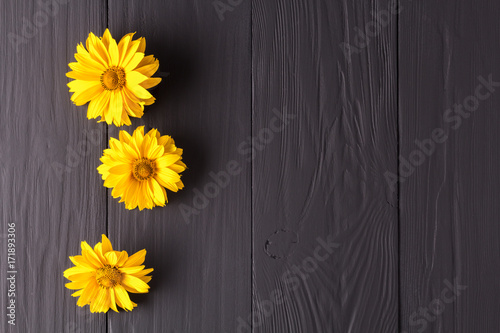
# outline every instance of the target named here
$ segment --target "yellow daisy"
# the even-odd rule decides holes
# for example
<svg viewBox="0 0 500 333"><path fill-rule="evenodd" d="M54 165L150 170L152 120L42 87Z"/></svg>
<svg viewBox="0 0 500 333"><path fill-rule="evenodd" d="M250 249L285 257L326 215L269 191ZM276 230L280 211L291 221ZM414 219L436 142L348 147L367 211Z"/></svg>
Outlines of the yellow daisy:
<svg viewBox="0 0 500 333"><path fill-rule="evenodd" d="M86 48L80 43L77 47L77 52L75 56L76 62L68 63L71 70L65 75L75 80L68 83L69 91L74 93L70 99L77 105L83 105L90 101L87 113L88 119L95 119L100 116L99 122L106 121L107 125L112 123L117 126L132 125L129 116L141 118L144 112L144 106L154 103L155 99L146 89L156 86L162 78L150 77L158 70L159 62L153 55L145 56L144 52L146 45L145 37L136 40L132 40L134 33L130 33L124 36L117 45L107 28L102 38L90 33L86 43Z"/></svg>
<svg viewBox="0 0 500 333"><path fill-rule="evenodd" d="M79 290L71 295L78 298L77 305L81 307L90 304L90 312L107 312L110 308L117 312L117 305L126 310L131 310L138 305L130 300L128 293L148 293L150 287L146 284L151 280L151 276L145 276L154 270L145 268L142 264L145 260L146 250L142 250L129 257L126 251L114 251L108 238L103 233L101 242L97 243L93 250L86 241L81 242L82 255L68 257L76 265L64 271L64 277L72 281L65 285L68 289Z"/></svg>
<svg viewBox="0 0 500 333"><path fill-rule="evenodd" d="M125 202L125 207L130 210L138 206L141 211L145 208L152 209L155 205L164 206L168 202L165 188L175 192L184 187L180 174L186 169L186 165L181 161L183 150L176 147L173 139L169 135L161 136L158 130L153 129L144 135L144 126L140 126L131 135L125 131L120 131L118 140L111 137L109 143L110 149L105 149L101 160L102 164L97 168L104 181L104 187L113 188L111 193L114 198L121 197L120 202Z"/></svg>

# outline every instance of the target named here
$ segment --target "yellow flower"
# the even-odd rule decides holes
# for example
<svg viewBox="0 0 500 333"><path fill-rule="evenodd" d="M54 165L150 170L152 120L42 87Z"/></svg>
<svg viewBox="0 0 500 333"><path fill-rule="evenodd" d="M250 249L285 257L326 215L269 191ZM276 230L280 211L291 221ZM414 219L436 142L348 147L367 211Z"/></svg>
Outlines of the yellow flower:
<svg viewBox="0 0 500 333"><path fill-rule="evenodd" d="M136 40L132 40L134 33L130 33L124 36L117 45L107 28L102 38L90 33L86 43L86 50L81 42L77 47L76 61L68 64L72 70L65 75L75 80L68 83L69 91L74 93L70 99L77 105L83 105L90 101L87 113L88 119L95 119L100 116L99 122L106 121L107 125L112 123L117 126L132 125L129 116L141 118L144 112L144 106L154 103L155 99L146 89L156 86L162 79L150 77L158 70L159 62L152 55L144 56L146 44L145 38L140 38Z"/></svg>
<svg viewBox="0 0 500 333"><path fill-rule="evenodd" d="M107 312L110 308L117 312L117 305L126 310L131 310L138 305L131 301L127 292L136 293L148 293L149 287L147 283L151 280L151 276L145 276L154 270L145 268L142 264L145 260L146 250L142 250L129 257L126 251L113 251L111 243L106 236L102 234L102 242L97 243L93 250L86 241L81 242L82 255L69 257L75 266L64 271L64 277L72 281L65 285L68 289L79 290L71 295L78 298L77 305L81 307L90 304L90 312Z"/></svg>
<svg viewBox="0 0 500 333"><path fill-rule="evenodd" d="M152 209L155 205L164 206L168 202L165 188L175 192L184 187L179 174L186 169L186 165L181 161L183 150L175 146L175 142L169 135L161 136L157 129L153 129L144 135L144 126L140 126L131 135L122 130L119 134L119 140L111 137L109 143L110 149L105 149L101 159L102 164L97 168L104 181L104 187L113 188L111 193L114 198L121 197L120 202L125 202L125 207L130 210L138 206L140 210L145 208Z"/></svg>

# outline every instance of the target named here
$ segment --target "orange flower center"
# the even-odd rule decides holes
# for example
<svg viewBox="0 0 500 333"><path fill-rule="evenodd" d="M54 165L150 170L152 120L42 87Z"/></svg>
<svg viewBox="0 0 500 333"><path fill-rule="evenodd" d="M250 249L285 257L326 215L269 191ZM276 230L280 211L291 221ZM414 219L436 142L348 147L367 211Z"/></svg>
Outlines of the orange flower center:
<svg viewBox="0 0 500 333"><path fill-rule="evenodd" d="M98 269L96 273L96 279L99 285L103 288L111 288L115 286L121 282L122 275L118 269L109 265L105 265L104 267Z"/></svg>
<svg viewBox="0 0 500 333"><path fill-rule="evenodd" d="M133 165L133 174L134 178L140 181L148 180L154 176L156 167L154 161L150 160L146 158L136 159Z"/></svg>
<svg viewBox="0 0 500 333"><path fill-rule="evenodd" d="M112 90L121 89L125 85L126 81L125 76L125 72L123 68L112 66L102 73L100 77L100 81L103 88L107 90Z"/></svg>

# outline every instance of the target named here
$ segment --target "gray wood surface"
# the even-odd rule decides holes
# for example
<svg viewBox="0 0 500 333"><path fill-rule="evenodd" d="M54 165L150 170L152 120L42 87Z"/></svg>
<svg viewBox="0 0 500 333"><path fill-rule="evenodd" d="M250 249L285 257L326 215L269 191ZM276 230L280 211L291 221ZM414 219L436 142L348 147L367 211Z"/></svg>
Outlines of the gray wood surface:
<svg viewBox="0 0 500 333"><path fill-rule="evenodd" d="M496 1L402 1L397 9L390 0L351 1L291 0L93 1L47 0L39 1L4 1L0 3L0 128L0 185L1 197L0 254L1 332L165 332L169 333L326 332L500 332L498 212L500 159L497 147L500 95L500 74L497 70L500 6ZM132 126L119 128L131 132L141 124L173 136L188 167L183 176L185 190L168 194L169 202L164 208L128 211L103 186L96 168L110 137L117 137L119 129L86 119L86 108L72 105L65 75L78 43L85 41L90 30L100 36L107 26L116 39L131 31L147 38L146 52L159 58L162 81L152 92L157 99ZM105 232L115 247L132 252L147 248L146 266L154 268L150 294L130 295L139 307L128 313L91 314L87 307L81 309L64 285L63 271L72 265L67 256L79 253L82 239L95 244ZM16 276L16 326L7 323L9 276ZM9 267L7 245L11 223L15 223L16 248L14 268ZM477 110L467 113L465 103L473 104L479 93ZM189 216L186 206L197 212Z"/></svg>
<svg viewBox="0 0 500 333"><path fill-rule="evenodd" d="M397 245L397 218L396 197L388 195L383 175L386 170L396 171L397 133L395 20L361 52L346 59L339 43L356 44L353 31L370 20L370 11L387 7L386 2L359 4L336 1L254 1L253 14L253 78L254 86L253 135L258 137L260 132L272 125L273 108L291 118L288 123L261 152L256 148L253 171L254 268L254 312L262 314L262 323L255 319L255 332L394 332L398 324ZM287 297L283 303L275 302L269 311L259 302L272 300L276 290ZM323 242L337 243L319 251L315 250Z"/></svg>
<svg viewBox="0 0 500 333"><path fill-rule="evenodd" d="M414 151L421 150L414 141L427 142L425 150L430 151L433 130L442 129L447 138L433 142L436 150L431 154L425 154L421 164L415 163L409 168L414 171L400 170L407 175L401 185L401 253L401 328L411 332L500 332L498 313L500 306L498 276L499 262L499 188L500 178L497 171L500 166L498 143L500 136L499 127L500 83L489 91L480 78L492 77L493 81L500 82L500 73L498 69L498 43L500 35L499 8L498 1L483 1L480 6L471 1L447 1L436 3L412 1L406 3L400 17L399 32L400 55L399 60L400 79L401 155L406 161ZM455 293L449 291L455 283L459 285ZM418 163L417 153L413 153L414 159Z"/></svg>
<svg viewBox="0 0 500 333"><path fill-rule="evenodd" d="M106 6L100 1L72 2L54 7L47 13L38 3L29 1L18 2L2 1L1 6L1 34L2 38L0 91L2 104L0 115L1 166L0 170L1 202L1 236L0 282L1 332L106 332L106 315L92 315L87 308L79 308L64 285L67 281L62 275L64 270L73 265L67 256L79 253L81 239L95 243L106 230L106 192L95 169L105 144L106 126L87 120L86 110L75 106L70 102L65 74L68 70L68 63L73 61L77 43L86 39L89 31L102 31L106 24ZM7 276L7 243L8 223L15 223L15 276L16 326L7 323Z"/></svg>
<svg viewBox="0 0 500 333"><path fill-rule="evenodd" d="M188 167L183 176L185 189L176 193L169 192L169 203L164 207L142 212L125 210L123 206L109 196L108 207L109 236L120 243L136 250L146 248L148 252L146 264L155 268L151 284L152 292L139 298L143 304L128 315L109 313L109 332L233 332L238 314L251 312L250 292L251 288L251 207L250 168L237 150L238 144L250 135L251 117L250 44L250 18L249 3L242 4L226 21L221 21L207 1L178 1L174 2L142 1L125 5L120 1L110 1L109 27L117 35L137 30L138 35L147 37L146 51L160 60L160 71L169 74L154 91L158 101L147 109L141 121L134 121L130 131L140 124L150 128L158 128L162 134L172 135L177 146L184 149L183 160ZM230 161L237 161L242 167L241 174L231 178L227 186L205 204L202 199L193 199L213 181L210 174L223 172ZM180 203L195 209L200 213L186 219L181 215ZM118 137L117 128L110 128L110 136Z"/></svg>

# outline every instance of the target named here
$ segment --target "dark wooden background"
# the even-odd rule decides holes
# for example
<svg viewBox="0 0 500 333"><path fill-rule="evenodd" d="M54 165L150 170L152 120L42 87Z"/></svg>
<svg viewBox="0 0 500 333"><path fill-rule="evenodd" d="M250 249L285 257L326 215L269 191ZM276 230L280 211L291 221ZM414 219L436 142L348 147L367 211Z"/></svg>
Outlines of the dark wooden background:
<svg viewBox="0 0 500 333"><path fill-rule="evenodd" d="M480 77L500 82L500 3L495 0L400 1L398 9L388 0L351 1L343 0L151 0L135 1L63 0L11 1L0 2L0 154L1 220L0 299L2 332L210 332L219 333L244 332L500 332L499 238L500 190L499 125L500 87L482 85ZM78 42L84 42L90 30L100 36L107 26L116 39L133 30L148 40L146 52L159 58L163 81L153 92L158 102L146 108L145 116L120 129L131 131L141 124L173 136L184 152L184 160L189 168L184 174L185 190L170 195L168 206L147 211L128 211L104 188L96 167L109 138L118 136L118 128L86 119L86 108L72 105L65 75ZM106 233L116 247L131 252L147 248L146 266L155 268L149 294L131 296L140 306L130 313L90 314L88 307L79 308L64 285L63 271L72 265L67 257L78 253L81 240L94 244ZM16 224L16 326L7 324L7 223ZM196 198L212 180L211 174L225 170L237 164L239 173L205 203ZM426 146L431 153L424 155L417 142L429 142L436 130L447 139ZM463 110L479 89L485 96L471 112ZM184 205L199 209L187 219L181 211ZM391 174L401 179L398 183L386 181Z"/></svg>

